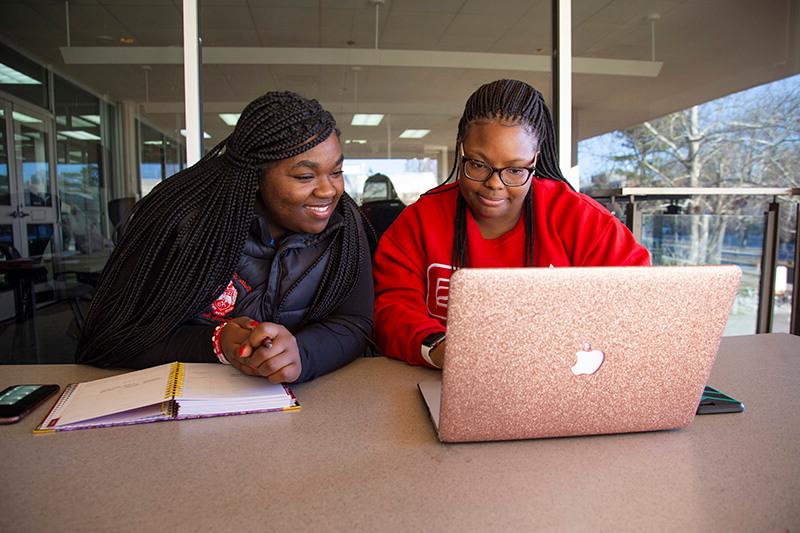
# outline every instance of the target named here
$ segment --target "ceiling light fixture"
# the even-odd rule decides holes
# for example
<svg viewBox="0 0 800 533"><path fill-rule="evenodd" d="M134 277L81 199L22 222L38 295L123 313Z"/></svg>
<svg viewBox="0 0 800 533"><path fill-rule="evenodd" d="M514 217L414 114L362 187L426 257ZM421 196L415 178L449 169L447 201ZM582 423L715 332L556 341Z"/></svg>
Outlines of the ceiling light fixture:
<svg viewBox="0 0 800 533"><path fill-rule="evenodd" d="M206 139L210 139L211 137L211 135L204 131L203 134L203 138ZM187 131L186 129L180 129L180 134L185 137L186 137Z"/></svg>
<svg viewBox="0 0 800 533"><path fill-rule="evenodd" d="M345 144L366 144L368 140L364 139L347 139L346 141L345 139Z"/></svg>
<svg viewBox="0 0 800 533"><path fill-rule="evenodd" d="M551 72L552 58L547 54L516 54L429 50L389 50L359 49L357 54L350 48L219 47L205 46L203 50L203 65L239 64L245 56L249 65L288 65L347 66L355 64L364 67L408 67L474 69L506 72L512 70L527 72ZM157 47L128 47L123 55L117 47L90 46L86 47L61 47L60 51L66 64L162 64L183 65L183 56L180 48L167 46ZM579 74L593 74L623 76L658 77L663 62L576 56L573 60L573 72Z"/></svg>
<svg viewBox="0 0 800 533"><path fill-rule="evenodd" d="M12 115L13 119L21 123L42 123L42 120L30 116L13 110Z"/></svg>
<svg viewBox="0 0 800 533"><path fill-rule="evenodd" d="M406 129L400 134L399 138L413 139L417 139L422 138L426 136L430 133L430 129Z"/></svg>
<svg viewBox="0 0 800 533"><path fill-rule="evenodd" d="M363 68L359 66L353 66L352 69L354 76L353 95L354 93L354 108L355 112L351 121L351 126L378 126L384 118L384 114L367 114L359 113L358 86L358 74Z"/></svg>
<svg viewBox="0 0 800 533"><path fill-rule="evenodd" d="M356 126L378 126L383 119L384 115L382 114L354 114L351 125Z"/></svg>
<svg viewBox="0 0 800 533"><path fill-rule="evenodd" d="M100 115L81 115L80 117L85 120L96 125L101 125L101 119Z"/></svg>
<svg viewBox="0 0 800 533"><path fill-rule="evenodd" d="M95 129L97 125L77 116L71 116L71 121L70 126L74 128L88 128Z"/></svg>
<svg viewBox="0 0 800 533"><path fill-rule="evenodd" d="M0 84L9 85L41 85L41 82L28 76L27 75L12 68L0 62Z"/></svg>
<svg viewBox="0 0 800 533"><path fill-rule="evenodd" d="M101 137L85 131L75 130L77 131L59 131L59 136L60 135L78 140L94 140L98 141L101 140Z"/></svg>
<svg viewBox="0 0 800 533"><path fill-rule="evenodd" d="M236 125L240 117L241 113L221 113L218 115L222 121L227 125L232 127Z"/></svg>

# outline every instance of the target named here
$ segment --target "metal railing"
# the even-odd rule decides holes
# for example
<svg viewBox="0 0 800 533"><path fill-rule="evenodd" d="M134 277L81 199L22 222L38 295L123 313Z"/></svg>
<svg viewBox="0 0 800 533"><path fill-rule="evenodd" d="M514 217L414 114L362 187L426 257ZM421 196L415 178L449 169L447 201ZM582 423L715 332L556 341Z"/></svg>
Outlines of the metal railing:
<svg viewBox="0 0 800 533"><path fill-rule="evenodd" d="M766 333L772 331L773 321L773 297L776 285L776 270L778 259L778 235L781 207L780 198L791 201L800 198L800 188L652 188L625 187L616 189L596 190L589 192L590 196L597 200L609 200L614 210L621 201L625 203L625 222L638 241L642 241L642 210L639 202L666 200L674 202L700 196L720 196L763 197L770 199L764 214L764 230L761 259L757 308L756 333ZM794 247L794 264L791 312L789 332L800 336L800 203L793 202L796 215Z"/></svg>

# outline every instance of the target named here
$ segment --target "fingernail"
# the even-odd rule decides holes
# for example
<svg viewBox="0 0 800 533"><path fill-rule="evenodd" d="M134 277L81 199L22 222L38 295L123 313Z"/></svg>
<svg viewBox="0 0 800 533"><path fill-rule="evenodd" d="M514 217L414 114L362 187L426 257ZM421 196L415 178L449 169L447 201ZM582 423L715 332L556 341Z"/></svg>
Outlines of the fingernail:
<svg viewBox="0 0 800 533"><path fill-rule="evenodd" d="M244 353L246 348L246 344L242 344L239 349L239 353L238 354L240 358L241 358L245 357Z"/></svg>
<svg viewBox="0 0 800 533"><path fill-rule="evenodd" d="M253 328L257 327L259 324L259 322L254 320L249 323L249 325L252 329Z"/></svg>

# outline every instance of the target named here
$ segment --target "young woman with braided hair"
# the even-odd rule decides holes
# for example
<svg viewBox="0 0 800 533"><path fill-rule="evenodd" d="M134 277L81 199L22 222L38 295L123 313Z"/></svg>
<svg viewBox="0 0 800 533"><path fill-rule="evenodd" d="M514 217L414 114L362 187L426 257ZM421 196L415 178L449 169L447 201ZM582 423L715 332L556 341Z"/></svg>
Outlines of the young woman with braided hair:
<svg viewBox="0 0 800 533"><path fill-rule="evenodd" d="M540 92L522 81L500 80L482 86L469 97L460 121L456 141L456 158L448 180L405 209L382 237L374 261L375 290L375 338L383 354L415 364L442 367L447 311L447 292L450 274L458 268L636 265L649 265L649 252L637 243L628 229L599 204L572 189L559 171L553 122ZM497 327L502 325L490 324L476 327Z"/></svg>
<svg viewBox="0 0 800 533"><path fill-rule="evenodd" d="M342 170L343 156L334 118L317 103L290 92L270 92L252 102L245 108L233 133L196 164L163 181L137 204L102 274L78 347L77 361L101 366L146 367L172 361L222 362L231 364L246 374L266 376L272 382L305 381L338 368L362 354L372 327L373 294L370 251L360 212L344 190Z"/></svg>

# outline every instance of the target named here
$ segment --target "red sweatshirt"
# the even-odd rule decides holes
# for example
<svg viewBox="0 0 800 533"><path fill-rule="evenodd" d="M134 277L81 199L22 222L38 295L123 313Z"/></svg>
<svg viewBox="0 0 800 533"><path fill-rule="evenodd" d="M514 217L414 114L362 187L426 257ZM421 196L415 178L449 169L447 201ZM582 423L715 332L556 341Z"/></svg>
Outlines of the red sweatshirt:
<svg viewBox="0 0 800 533"><path fill-rule="evenodd" d="M421 342L428 334L445 331L456 203L459 192L458 184L452 184L433 194L425 195L404 210L383 236L376 252L373 270L375 278L375 338L384 355L405 360L411 364L426 365L420 353ZM617 266L650 265L649 252L636 242L630 231L602 206L587 196L574 191L565 183L549 179L533 178L533 264L538 267L585 266ZM467 229L470 267L524 267L525 224L521 217L514 229L495 239L484 239L471 212L467 208Z"/></svg>

